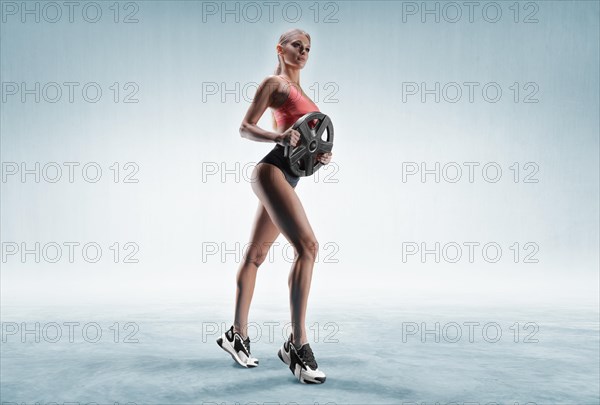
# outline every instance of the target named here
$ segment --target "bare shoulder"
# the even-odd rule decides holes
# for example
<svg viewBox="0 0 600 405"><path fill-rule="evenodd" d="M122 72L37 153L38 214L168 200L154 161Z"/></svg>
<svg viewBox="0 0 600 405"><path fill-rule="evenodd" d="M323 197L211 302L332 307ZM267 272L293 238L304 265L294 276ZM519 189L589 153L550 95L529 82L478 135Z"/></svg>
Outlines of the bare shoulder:
<svg viewBox="0 0 600 405"><path fill-rule="evenodd" d="M287 83L284 79L279 76L275 75L269 75L263 79L258 88L257 93L261 93L266 95L269 99L269 106L275 108L279 107L283 103L287 97L289 91L287 88Z"/></svg>
<svg viewBox="0 0 600 405"><path fill-rule="evenodd" d="M264 87L271 90L271 92L279 90L286 85L286 81L282 78L280 76L274 75L270 75L266 77L265 77L262 82L261 81L260 87Z"/></svg>
<svg viewBox="0 0 600 405"><path fill-rule="evenodd" d="M266 77L262 80L258 86L257 90L257 94L271 96L275 93L280 92L282 87L282 80L279 76L271 75Z"/></svg>

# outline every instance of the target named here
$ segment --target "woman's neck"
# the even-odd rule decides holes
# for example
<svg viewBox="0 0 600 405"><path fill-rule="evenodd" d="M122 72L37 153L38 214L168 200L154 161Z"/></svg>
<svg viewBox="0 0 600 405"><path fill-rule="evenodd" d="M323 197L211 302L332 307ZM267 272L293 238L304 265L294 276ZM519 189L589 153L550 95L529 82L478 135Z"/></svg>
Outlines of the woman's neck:
<svg viewBox="0 0 600 405"><path fill-rule="evenodd" d="M300 74L299 70L281 70L283 71L279 74L285 76L293 83L299 86Z"/></svg>

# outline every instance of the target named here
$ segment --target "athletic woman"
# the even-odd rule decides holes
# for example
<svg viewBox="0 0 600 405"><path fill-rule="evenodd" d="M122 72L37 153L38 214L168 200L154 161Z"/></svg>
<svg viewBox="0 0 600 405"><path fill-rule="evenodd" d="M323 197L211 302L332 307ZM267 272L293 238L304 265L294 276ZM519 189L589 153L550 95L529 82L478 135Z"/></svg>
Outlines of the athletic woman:
<svg viewBox="0 0 600 405"><path fill-rule="evenodd" d="M292 29L282 34L276 48L279 63L275 75L269 76L259 85L255 97L242 122L240 129L241 136L254 141L276 143L275 147L255 166L252 175L252 188L259 201L251 236L251 242L237 274L237 288L234 324L217 341L222 348L232 355L235 361L244 367L256 367L259 362L250 353L250 341L247 335L248 313L255 285L257 270L266 258L270 246L281 232L294 247L295 256L288 280L289 285L292 332L278 352L279 358L288 365L293 374L303 383L324 383L326 375L319 369L307 339L305 323L306 310L313 269L318 249L318 243L295 189L300 179L292 173L284 157L284 146L299 144L300 134L291 128L298 119L309 112L319 111L318 107L309 99L300 87L300 71L308 62L311 40L309 34L299 29ZM273 111L275 132L268 131L256 125L269 106ZM332 153L317 155L317 160L324 164L330 163Z"/></svg>

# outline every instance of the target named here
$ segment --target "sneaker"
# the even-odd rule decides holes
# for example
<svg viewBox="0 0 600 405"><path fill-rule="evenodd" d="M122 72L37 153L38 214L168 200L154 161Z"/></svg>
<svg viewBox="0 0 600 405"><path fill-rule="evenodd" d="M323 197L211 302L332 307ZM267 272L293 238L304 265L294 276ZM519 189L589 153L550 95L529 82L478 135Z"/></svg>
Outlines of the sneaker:
<svg viewBox="0 0 600 405"><path fill-rule="evenodd" d="M233 324L229 330L222 334L220 338L217 339L217 344L224 350L229 353L236 362L243 367L250 368L258 366L259 362L256 358L252 357L250 350L250 340L248 336L244 341L239 333L234 332Z"/></svg>
<svg viewBox="0 0 600 405"><path fill-rule="evenodd" d="M294 347L292 333L289 338L278 351L278 356L289 368L294 375L301 383L314 384L324 383L326 379L326 375L321 371L319 369L310 345L307 342L298 349Z"/></svg>

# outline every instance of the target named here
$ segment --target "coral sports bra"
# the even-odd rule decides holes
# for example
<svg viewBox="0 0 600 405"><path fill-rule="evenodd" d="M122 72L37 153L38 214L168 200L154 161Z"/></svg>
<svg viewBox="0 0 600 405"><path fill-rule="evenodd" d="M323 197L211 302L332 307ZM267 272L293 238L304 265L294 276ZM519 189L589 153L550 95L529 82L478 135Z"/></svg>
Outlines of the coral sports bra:
<svg viewBox="0 0 600 405"><path fill-rule="evenodd" d="M285 130L293 126L298 119L310 112L320 111L316 104L302 94L300 90L284 76L278 76L286 80L290 85L290 91L287 99L283 105L273 111L278 128Z"/></svg>

